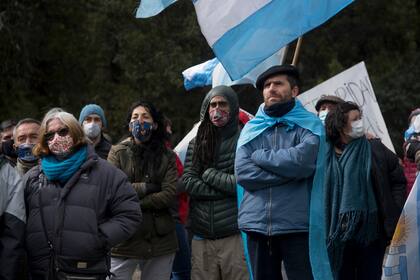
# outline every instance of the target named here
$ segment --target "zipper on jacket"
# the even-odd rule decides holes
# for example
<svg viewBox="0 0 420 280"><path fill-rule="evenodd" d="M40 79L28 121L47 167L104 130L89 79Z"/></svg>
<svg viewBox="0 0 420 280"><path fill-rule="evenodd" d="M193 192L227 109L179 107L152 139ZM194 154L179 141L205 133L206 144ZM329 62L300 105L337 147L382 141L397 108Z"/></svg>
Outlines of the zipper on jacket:
<svg viewBox="0 0 420 280"><path fill-rule="evenodd" d="M210 202L210 230L211 236L214 236L214 202Z"/></svg>
<svg viewBox="0 0 420 280"><path fill-rule="evenodd" d="M272 208L272 187L270 187L269 190L268 213L268 235L271 236L272 234ZM276 124L273 136L273 149L276 150L277 148L277 137L276 139L277 131L277 126Z"/></svg>

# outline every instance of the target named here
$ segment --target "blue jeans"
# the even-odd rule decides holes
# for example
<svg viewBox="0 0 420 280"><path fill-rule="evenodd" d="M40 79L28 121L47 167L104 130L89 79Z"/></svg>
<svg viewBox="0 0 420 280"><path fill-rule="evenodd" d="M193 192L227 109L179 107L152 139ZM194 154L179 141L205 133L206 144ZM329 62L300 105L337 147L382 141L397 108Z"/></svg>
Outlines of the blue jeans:
<svg viewBox="0 0 420 280"><path fill-rule="evenodd" d="M176 232L178 240L179 249L176 253L175 258L173 264L171 278L173 280L190 280L191 274L191 253L188 239L186 231L183 224L176 222Z"/></svg>

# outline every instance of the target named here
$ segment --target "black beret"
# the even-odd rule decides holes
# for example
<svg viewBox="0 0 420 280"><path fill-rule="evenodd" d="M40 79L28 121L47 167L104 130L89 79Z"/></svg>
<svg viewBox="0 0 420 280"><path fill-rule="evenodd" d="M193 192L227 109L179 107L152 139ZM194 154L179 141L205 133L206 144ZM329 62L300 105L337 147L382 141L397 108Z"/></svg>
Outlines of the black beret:
<svg viewBox="0 0 420 280"><path fill-rule="evenodd" d="M299 72L297 68L295 66L287 64L282 64L284 65L279 65L273 66L258 76L256 83L256 88L262 91L264 86L264 82L269 78L275 75L279 75L283 74L295 77L298 81L299 79Z"/></svg>
<svg viewBox="0 0 420 280"><path fill-rule="evenodd" d="M316 111L319 111L322 104L326 103L330 103L337 104L345 102L344 100L337 96L331 95L323 95L317 102L315 106Z"/></svg>

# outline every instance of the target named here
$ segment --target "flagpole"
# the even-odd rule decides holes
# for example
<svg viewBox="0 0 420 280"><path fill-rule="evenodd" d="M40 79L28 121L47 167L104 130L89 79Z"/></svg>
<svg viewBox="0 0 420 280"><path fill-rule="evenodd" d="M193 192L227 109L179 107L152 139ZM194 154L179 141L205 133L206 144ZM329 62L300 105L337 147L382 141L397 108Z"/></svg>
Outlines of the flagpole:
<svg viewBox="0 0 420 280"><path fill-rule="evenodd" d="M302 36L298 38L297 44L295 50L295 51L292 63L293 66L296 66L299 56L299 54L302 42Z"/></svg>
<svg viewBox="0 0 420 280"><path fill-rule="evenodd" d="M284 49L283 56L280 62L280 65L284 64L286 60L289 47L289 45L286 45Z"/></svg>

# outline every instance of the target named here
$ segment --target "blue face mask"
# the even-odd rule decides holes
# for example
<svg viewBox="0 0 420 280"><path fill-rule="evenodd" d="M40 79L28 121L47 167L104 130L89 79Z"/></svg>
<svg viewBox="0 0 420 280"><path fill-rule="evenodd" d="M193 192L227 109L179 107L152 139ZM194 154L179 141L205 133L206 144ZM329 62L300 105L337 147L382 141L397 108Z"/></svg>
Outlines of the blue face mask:
<svg viewBox="0 0 420 280"><path fill-rule="evenodd" d="M150 139L152 132L152 124L147 122L142 123L141 124L139 120L138 120L131 122L129 125L131 129L132 136L134 137L141 142L146 142Z"/></svg>
<svg viewBox="0 0 420 280"><path fill-rule="evenodd" d="M38 160L38 158L37 157L33 155L32 150L35 145L33 144L25 144L27 143L19 145L17 150L18 158L26 162L34 162Z"/></svg>

